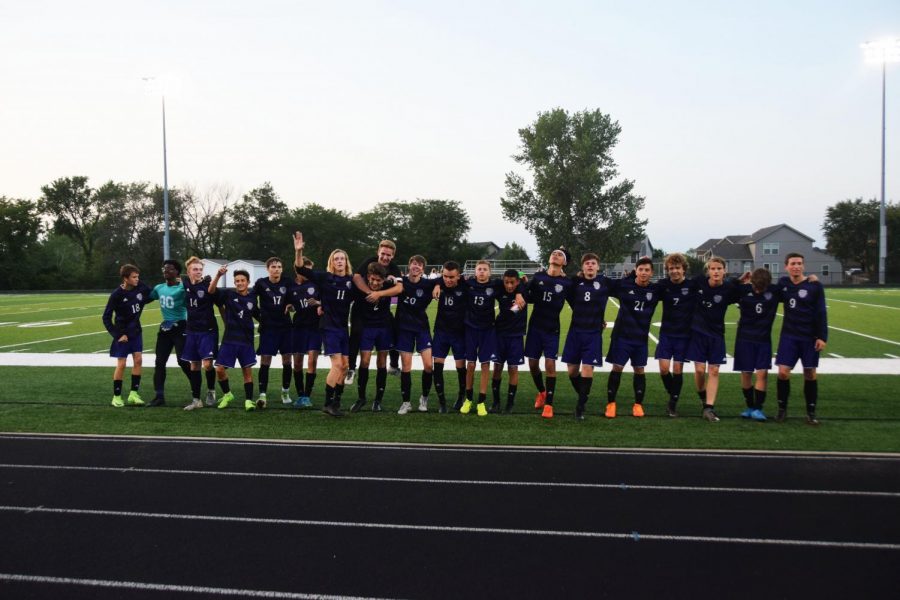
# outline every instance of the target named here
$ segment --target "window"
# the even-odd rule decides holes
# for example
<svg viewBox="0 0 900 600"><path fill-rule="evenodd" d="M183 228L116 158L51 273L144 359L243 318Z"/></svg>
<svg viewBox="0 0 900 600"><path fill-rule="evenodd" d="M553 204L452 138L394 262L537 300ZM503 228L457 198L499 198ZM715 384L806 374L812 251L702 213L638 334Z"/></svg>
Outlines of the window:
<svg viewBox="0 0 900 600"><path fill-rule="evenodd" d="M747 272L752 271L753 267L752 262L748 261L744 261L743 264L742 270L743 272Z"/></svg>
<svg viewBox="0 0 900 600"><path fill-rule="evenodd" d="M767 269L773 276L777 275L779 271L779 266L777 262L775 263L764 263L763 268Z"/></svg>
<svg viewBox="0 0 900 600"><path fill-rule="evenodd" d="M761 246L763 246L763 255L769 256L770 255L779 255L779 248L780 244L776 242L774 243L765 243Z"/></svg>
<svg viewBox="0 0 900 600"><path fill-rule="evenodd" d="M830 274L830 266L827 264L823 264L821 268L821 273L823 277L828 277Z"/></svg>

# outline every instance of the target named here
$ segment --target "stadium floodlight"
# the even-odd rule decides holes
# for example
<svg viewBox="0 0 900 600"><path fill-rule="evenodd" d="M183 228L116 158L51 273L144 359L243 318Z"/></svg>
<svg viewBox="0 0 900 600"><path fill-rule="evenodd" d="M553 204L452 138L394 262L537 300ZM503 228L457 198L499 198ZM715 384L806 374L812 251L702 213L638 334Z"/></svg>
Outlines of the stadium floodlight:
<svg viewBox="0 0 900 600"><path fill-rule="evenodd" d="M160 92L162 103L162 129L163 151L163 205L164 219L163 242L163 260L170 260L170 229L169 206L169 197L167 179L167 155L166 132L165 99L165 94ZM150 83L155 83L156 77L143 77L143 81Z"/></svg>
<svg viewBox="0 0 900 600"><path fill-rule="evenodd" d="M862 43L861 47L864 52L866 62L876 64L880 63L882 67L882 125L881 148L881 189L879 228L879 255L878 280L879 285L885 285L885 277L887 242L885 195L885 162L886 108L886 65L891 62L900 62L900 38L894 38Z"/></svg>

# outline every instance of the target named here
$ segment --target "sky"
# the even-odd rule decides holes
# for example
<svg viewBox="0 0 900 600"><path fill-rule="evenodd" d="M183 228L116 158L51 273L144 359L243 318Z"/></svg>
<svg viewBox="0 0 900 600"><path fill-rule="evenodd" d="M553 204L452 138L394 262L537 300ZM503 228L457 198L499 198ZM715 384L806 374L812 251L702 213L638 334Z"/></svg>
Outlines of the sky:
<svg viewBox="0 0 900 600"><path fill-rule="evenodd" d="M561 107L571 112L598 109L617 120L622 130L613 154L621 176L635 182L634 192L645 198L646 231L655 248L685 251L712 237L749 233L772 224L787 223L826 246L821 229L827 207L847 198L879 198L881 165L881 66L864 63L860 42L900 36L900 1L615 2L417 2L193 1L113 2L32 1L0 3L0 196L37 199L42 185L64 176L87 175L95 186L109 180L163 182L161 98L165 94L169 186L204 189L226 185L240 195L268 181L290 207L312 202L352 212L365 211L378 202L435 198L461 201L472 219L470 241L518 242L534 257L537 244L523 226L503 221L500 205L506 172L528 173L511 158L519 146L518 130L533 123L539 112ZM887 201L900 198L900 63L887 69Z"/></svg>

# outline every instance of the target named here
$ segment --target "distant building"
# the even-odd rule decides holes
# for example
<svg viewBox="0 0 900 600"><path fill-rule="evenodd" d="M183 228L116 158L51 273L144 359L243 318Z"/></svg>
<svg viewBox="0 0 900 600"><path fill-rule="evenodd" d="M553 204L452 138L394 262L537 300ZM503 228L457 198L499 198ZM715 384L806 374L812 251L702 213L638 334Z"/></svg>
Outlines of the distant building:
<svg viewBox="0 0 900 600"><path fill-rule="evenodd" d="M208 276L211 278L215 278L219 268L229 265L227 259L219 258L207 258L203 260L204 267L203 272L203 276ZM230 280L230 271L219 280L219 286L224 287L228 287L228 283Z"/></svg>
<svg viewBox="0 0 900 600"><path fill-rule="evenodd" d="M600 268L609 276L615 278L621 277L625 274L635 269L637 261L644 256L653 257L654 248L648 237L645 237L633 244L628 255L622 257L621 261L616 263L603 263ZM663 274L661 265L654 265L654 278L662 277Z"/></svg>
<svg viewBox="0 0 900 600"><path fill-rule="evenodd" d="M486 242L473 242L469 245L480 249L480 259L485 260L494 260L502 251L504 249L493 242L488 241Z"/></svg>
<svg viewBox="0 0 900 600"><path fill-rule="evenodd" d="M704 261L713 256L719 256L725 260L727 273L735 275L761 267L768 269L775 279L784 274L784 257L793 251L803 255L807 273L815 273L824 284L842 283L843 275L840 261L820 249L813 246L814 239L785 224L780 224L761 229L749 235L730 235L723 238L711 238L687 253L693 257Z"/></svg>
<svg viewBox="0 0 900 600"><path fill-rule="evenodd" d="M246 270L250 275L250 285L252 286L257 279L269 276L264 261L245 259L239 259L230 262L228 265L228 274L233 276L235 270Z"/></svg>

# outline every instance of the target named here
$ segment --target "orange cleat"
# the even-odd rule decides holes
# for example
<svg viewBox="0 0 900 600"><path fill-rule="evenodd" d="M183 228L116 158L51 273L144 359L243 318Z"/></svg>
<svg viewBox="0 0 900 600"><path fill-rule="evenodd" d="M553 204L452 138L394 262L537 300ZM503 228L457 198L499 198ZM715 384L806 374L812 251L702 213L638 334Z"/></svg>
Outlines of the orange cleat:
<svg viewBox="0 0 900 600"><path fill-rule="evenodd" d="M605 418L616 418L616 402L608 402L606 406L605 413Z"/></svg>
<svg viewBox="0 0 900 600"><path fill-rule="evenodd" d="M535 397L534 409L540 409L544 407L546 403L546 391L540 392Z"/></svg>
<svg viewBox="0 0 900 600"><path fill-rule="evenodd" d="M554 417L553 410L553 406L545 403L541 416L546 419L550 419Z"/></svg>
<svg viewBox="0 0 900 600"><path fill-rule="evenodd" d="M635 417L641 418L645 416L645 414L642 405L637 403L633 405L632 411L632 415Z"/></svg>

